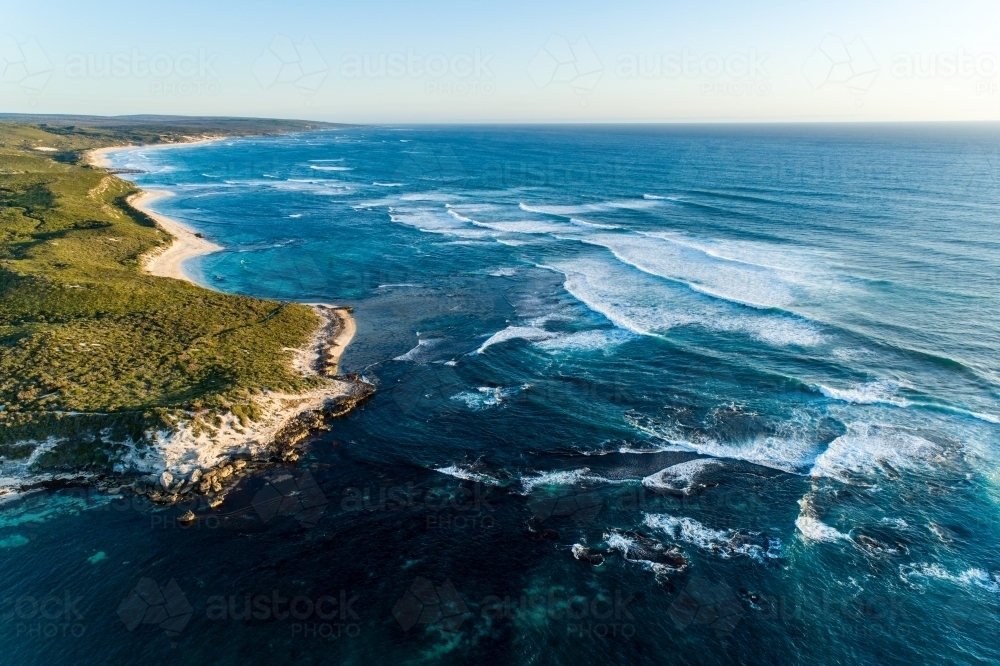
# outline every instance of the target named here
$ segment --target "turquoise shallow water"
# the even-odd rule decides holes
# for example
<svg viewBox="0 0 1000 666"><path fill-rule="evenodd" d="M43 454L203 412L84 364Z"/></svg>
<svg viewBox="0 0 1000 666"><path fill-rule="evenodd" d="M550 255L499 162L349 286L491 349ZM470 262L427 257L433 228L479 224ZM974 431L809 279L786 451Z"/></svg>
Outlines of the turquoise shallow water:
<svg viewBox="0 0 1000 666"><path fill-rule="evenodd" d="M376 399L313 442L299 466L249 479L221 515L181 530L174 521L178 512L71 491L36 495L0 512L5 607L0 638L15 663L153 661L195 663L454 662L502 658L518 663L638 662L723 663L993 663L1000 655L1000 567L997 458L1000 427L1000 246L997 237L999 133L987 126L364 128L116 153L114 166L142 169L135 182L176 193L155 205L227 249L187 263L188 273L211 288L272 298L353 305L360 330L341 365L378 383ZM293 483L310 501L276 513L261 509L260 492Z"/></svg>

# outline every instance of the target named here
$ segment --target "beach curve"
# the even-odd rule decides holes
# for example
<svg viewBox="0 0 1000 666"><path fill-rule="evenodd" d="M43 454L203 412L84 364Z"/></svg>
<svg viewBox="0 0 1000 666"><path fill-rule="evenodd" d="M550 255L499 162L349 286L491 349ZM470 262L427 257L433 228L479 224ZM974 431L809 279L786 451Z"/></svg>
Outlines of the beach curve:
<svg viewBox="0 0 1000 666"><path fill-rule="evenodd" d="M339 377L339 366L342 355L356 334L357 328L349 307L340 307L326 303L303 303L311 307L321 322L303 347L287 350L294 353L291 363L293 369L306 376L318 376L330 381L328 386L291 394L264 389L261 398L262 417L256 423L243 424L231 414L224 415L222 424L211 438L196 434L190 426L183 425L172 432L157 433L157 447L161 460L158 468L176 478L191 477L190 486L194 485L195 474L213 478L214 470L229 469L228 463L247 453L253 459L264 459L275 446L284 449L282 458L288 461L298 459L291 448L317 426L317 417L342 415L372 394L372 385L353 377ZM167 190L141 190L126 200L131 207L149 217L172 238L169 242L140 257L142 271L151 275L184 281L201 288L212 288L197 282L184 272L183 265L188 259L221 251L224 247L210 241L181 222L154 210L151 205L175 194ZM88 151L85 158L92 167L111 169L108 153L136 146L115 146ZM178 495L161 484L144 492L155 501L171 503ZM224 491L217 487L201 489L221 501L240 475L233 474ZM217 140L213 137L156 147L189 145Z"/></svg>

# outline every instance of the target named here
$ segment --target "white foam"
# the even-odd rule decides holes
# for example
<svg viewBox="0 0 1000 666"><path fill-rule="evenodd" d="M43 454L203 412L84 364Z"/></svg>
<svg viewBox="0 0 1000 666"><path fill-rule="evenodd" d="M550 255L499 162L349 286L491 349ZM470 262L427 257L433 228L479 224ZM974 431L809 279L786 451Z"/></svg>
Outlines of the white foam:
<svg viewBox="0 0 1000 666"><path fill-rule="evenodd" d="M481 355L485 350L494 345L515 339L524 339L530 341L537 341L549 339L559 335L533 326L508 326L508 327L494 334L488 339L474 352Z"/></svg>
<svg viewBox="0 0 1000 666"><path fill-rule="evenodd" d="M384 187L401 187L405 184L401 183L397 183L391 182L387 183L377 182L377 181L372 183L373 186Z"/></svg>
<svg viewBox="0 0 1000 666"><path fill-rule="evenodd" d="M721 466L721 461L711 458L702 458L688 461L668 467L644 478L641 483L646 487L655 490L664 490L680 492L686 495L694 491L699 476L708 469Z"/></svg>
<svg viewBox="0 0 1000 666"><path fill-rule="evenodd" d="M957 407L942 405L934 405L935 408L959 414L977 419L983 421L995 424L1000 424L1000 417L993 414L968 410Z"/></svg>
<svg viewBox="0 0 1000 666"><path fill-rule="evenodd" d="M840 389L819 384L818 388L823 395L829 398L855 404L875 404L879 403L895 405L901 407L906 407L910 405L910 401L895 396L900 388L897 382L879 380L866 383L856 383L845 389Z"/></svg>
<svg viewBox="0 0 1000 666"><path fill-rule="evenodd" d="M444 203L453 201L459 198L458 195L453 194L431 193L410 193L400 196L400 201L416 201L421 202L425 201L430 202L440 202Z"/></svg>
<svg viewBox="0 0 1000 666"><path fill-rule="evenodd" d="M676 567L663 563L654 562L643 557L650 549L653 553L664 550L661 544L651 544L644 548L636 540L616 531L611 531L602 538L611 550L619 550L626 561L636 563L657 574L670 574L675 573L686 568L686 564Z"/></svg>
<svg viewBox="0 0 1000 666"><path fill-rule="evenodd" d="M350 167L340 166L324 166L310 165L311 169L319 171L337 171L335 172L349 171L354 170Z"/></svg>
<svg viewBox="0 0 1000 666"><path fill-rule="evenodd" d="M786 423L784 435L763 436L740 442L723 442L711 437L686 437L683 432L643 416L629 413L624 416L630 425L641 432L666 442L670 448L662 449L688 451L715 458L724 458L740 460L794 474L806 474L815 461L820 450L818 445L810 442L805 432L798 432L799 424Z"/></svg>
<svg viewBox="0 0 1000 666"><path fill-rule="evenodd" d="M703 548L710 549L712 544L727 540L730 533L726 531L714 530L706 527L697 521L686 517L677 518L668 514L644 514L644 524L651 528L658 529L665 532L672 538L684 541Z"/></svg>
<svg viewBox="0 0 1000 666"><path fill-rule="evenodd" d="M644 454L668 452L688 452L688 448L676 446L671 444L655 444L638 446L627 444L617 448L617 453L628 454ZM597 455L603 455L602 452Z"/></svg>
<svg viewBox="0 0 1000 666"><path fill-rule="evenodd" d="M666 514L644 514L644 524L649 527L663 531L672 539L684 542L714 553L724 558L728 558L735 554L744 555L761 562L767 559L776 559L784 556L780 541L768 538L768 547L753 543L733 543L733 539L740 534L733 530L716 530L708 527L693 519L686 517L676 517Z"/></svg>
<svg viewBox="0 0 1000 666"><path fill-rule="evenodd" d="M1000 592L1000 572L991 573L981 568L969 568L957 574L952 574L939 564L917 563L908 565L900 565L900 577L910 583L914 577L929 578L945 581L968 588L974 586L995 594Z"/></svg>
<svg viewBox="0 0 1000 666"><path fill-rule="evenodd" d="M628 559L630 549L634 547L635 541L617 532L612 532L606 536L605 540L609 547L614 550L618 550L622 552L624 556Z"/></svg>
<svg viewBox="0 0 1000 666"><path fill-rule="evenodd" d="M789 307L795 300L793 285L782 279L778 272L768 267L713 255L700 248L681 243L672 238L651 234L596 234L585 238L586 242L606 247L621 261L653 275L682 282L703 294L758 308Z"/></svg>
<svg viewBox="0 0 1000 666"><path fill-rule="evenodd" d="M799 500L800 511L795 523L797 528L805 538L815 541L834 542L842 540L850 540L849 536L827 525L820 520L815 509L814 496L811 491Z"/></svg>
<svg viewBox="0 0 1000 666"><path fill-rule="evenodd" d="M542 214L562 216L567 216L582 213L599 211L600 209L592 206L584 205L529 205L522 202L518 206L523 211Z"/></svg>
<svg viewBox="0 0 1000 666"><path fill-rule="evenodd" d="M522 476L521 481L525 493L529 494L537 487L575 485L582 483L595 483L615 485L631 484L636 482L636 479L630 478L613 479L590 473L590 468L581 468L579 469L538 473L532 476Z"/></svg>
<svg viewBox="0 0 1000 666"><path fill-rule="evenodd" d="M679 326L696 325L710 330L742 333L768 344L782 346L789 345L816 346L826 339L814 324L786 314L740 309L722 302L706 299L679 283L666 280L623 264L611 258L591 256L570 261L561 261L539 267L563 273L565 290L594 311L600 313L616 325L642 335L659 335Z"/></svg>
<svg viewBox="0 0 1000 666"><path fill-rule="evenodd" d="M619 209L636 210L642 210L651 208L657 205L656 201L645 199L627 199L586 204L566 205L526 204L522 202L518 205L523 211L543 214L567 217L580 214L611 211Z"/></svg>
<svg viewBox="0 0 1000 666"><path fill-rule="evenodd" d="M473 471L469 468L464 466L451 465L446 467L436 468L434 471L464 480L473 481L496 486L501 484L498 480L486 474Z"/></svg>
<svg viewBox="0 0 1000 666"><path fill-rule="evenodd" d="M515 396L531 386L528 384L512 387L478 387L476 391L465 391L451 397L451 399L461 402L470 409L477 410L489 409L498 406L510 398Z"/></svg>
<svg viewBox="0 0 1000 666"><path fill-rule="evenodd" d="M497 277L513 277L516 273L516 269L507 267L503 267L495 270L489 273L490 276Z"/></svg>
<svg viewBox="0 0 1000 666"><path fill-rule="evenodd" d="M590 471L588 467L579 469L560 471L544 472L533 476L521 478L521 483L526 493L530 493L537 487L575 485L580 483L588 477Z"/></svg>
<svg viewBox="0 0 1000 666"><path fill-rule="evenodd" d="M460 214L455 210L449 206L446 206L447 213L456 219L460 221L472 224L473 220Z"/></svg>
<svg viewBox="0 0 1000 666"><path fill-rule="evenodd" d="M461 219L482 228L504 233L529 234L571 234L578 231L574 226L557 222L541 220L487 220L470 218L450 210L452 214Z"/></svg>
<svg viewBox="0 0 1000 666"><path fill-rule="evenodd" d="M268 178L259 180L246 180L240 181L228 180L222 183L177 185L179 189L200 191L204 193L194 196L207 196L221 194L233 189L259 188L289 192L298 192L326 196L340 196L349 194L355 190L350 184L331 179L296 179L292 178L280 180Z"/></svg>
<svg viewBox="0 0 1000 666"><path fill-rule="evenodd" d="M845 539L849 539L849 536L823 523L817 518L813 516L805 515L800 514L796 519L795 524L799 531L807 538L815 541L834 542Z"/></svg>
<svg viewBox="0 0 1000 666"><path fill-rule="evenodd" d="M490 237L488 231L473 227L440 210L428 209L414 209L390 208L390 220L399 223L416 228L422 232L447 235L470 239L480 239Z"/></svg>
<svg viewBox="0 0 1000 666"><path fill-rule="evenodd" d="M738 317L732 320L718 322L718 330L734 332L743 332L760 341L775 346L789 346L812 347L819 346L827 341L827 337L820 332L813 324L783 316L771 317Z"/></svg>
<svg viewBox="0 0 1000 666"><path fill-rule="evenodd" d="M613 225L598 223L574 217L570 217L570 222L576 225L589 228L594 228L606 230L620 229L622 227L618 225Z"/></svg>
<svg viewBox="0 0 1000 666"><path fill-rule="evenodd" d="M834 440L816 460L809 474L814 477L826 477L848 482L852 474L870 476L882 471L891 473L886 464L895 470L915 471L932 469L935 463L946 463L946 451L942 446L915 435L889 426L861 423L852 423L847 426L848 432Z"/></svg>
<svg viewBox="0 0 1000 666"><path fill-rule="evenodd" d="M419 339L417 345L405 353L394 358L393 360L407 362L418 362L425 353L445 340L441 338L428 338L426 339Z"/></svg>
<svg viewBox="0 0 1000 666"><path fill-rule="evenodd" d="M621 329L599 329L560 335L537 342L536 346L546 351L556 353L602 351L607 351L621 344L637 338L635 334L629 331Z"/></svg>

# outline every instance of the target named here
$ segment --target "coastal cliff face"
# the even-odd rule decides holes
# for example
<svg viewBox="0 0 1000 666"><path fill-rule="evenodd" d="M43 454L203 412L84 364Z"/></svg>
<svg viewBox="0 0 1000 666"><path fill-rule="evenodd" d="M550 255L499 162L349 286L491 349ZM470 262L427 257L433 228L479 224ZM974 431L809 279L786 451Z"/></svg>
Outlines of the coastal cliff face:
<svg viewBox="0 0 1000 666"><path fill-rule="evenodd" d="M371 393L371 387L354 378L334 378L337 357L350 338L336 340L353 323L347 313L214 292L189 283L143 272L143 257L169 246L174 240L147 215L127 202L137 188L105 170L82 163L87 151L111 145L184 141L200 136L148 128L102 129L0 123L0 495L31 485L106 480L102 483L137 482L137 488L156 476L158 491L166 497L185 479L190 491L204 486L195 479L227 466L235 459L290 458L301 433L322 425L324 413L341 413ZM228 131L221 127L206 129L216 136Z"/></svg>

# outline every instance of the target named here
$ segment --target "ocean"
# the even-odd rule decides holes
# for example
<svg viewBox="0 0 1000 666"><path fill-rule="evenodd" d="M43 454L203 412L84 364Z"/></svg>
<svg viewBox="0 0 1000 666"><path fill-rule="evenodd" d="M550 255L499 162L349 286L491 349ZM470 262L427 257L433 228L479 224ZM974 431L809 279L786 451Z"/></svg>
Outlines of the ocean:
<svg viewBox="0 0 1000 666"><path fill-rule="evenodd" d="M309 441L299 463L247 478L222 508L183 528L176 519L185 510L79 489L36 493L0 508L0 644L5 663L285 664L320 663L775 663L830 664L996 663L1000 656L1000 186L1000 131L993 125L361 127L170 148L134 148L113 153L110 161L142 187L176 194L153 205L226 249L187 262L188 275L211 289L269 298L353 306L359 331L340 364L377 385L375 398Z"/></svg>

